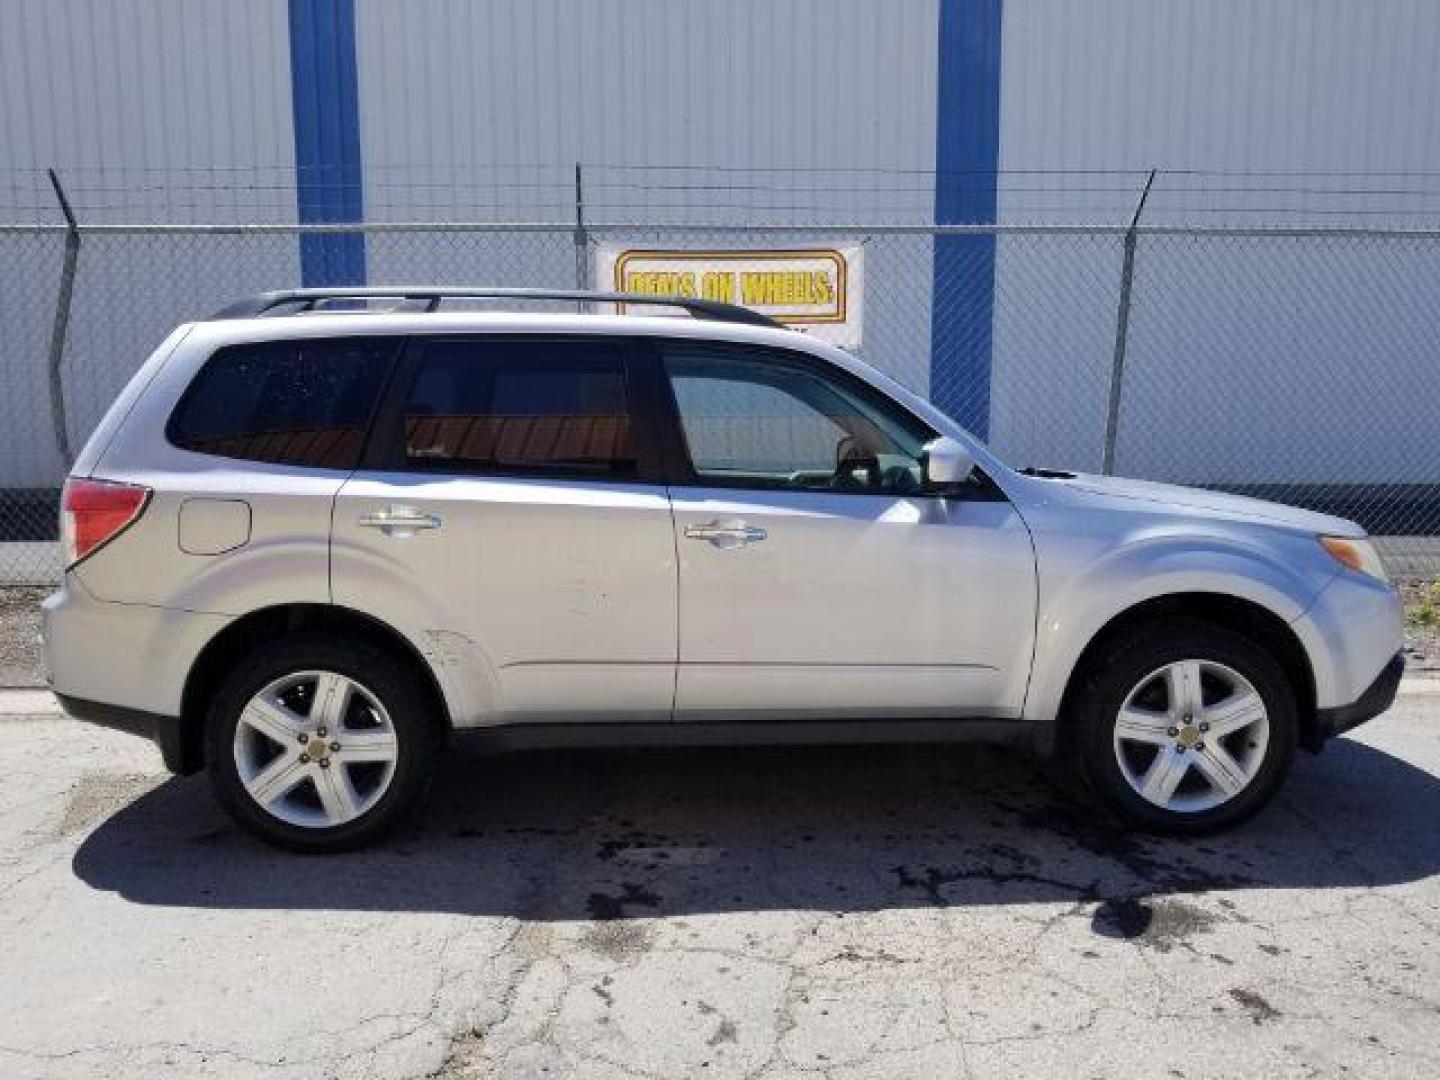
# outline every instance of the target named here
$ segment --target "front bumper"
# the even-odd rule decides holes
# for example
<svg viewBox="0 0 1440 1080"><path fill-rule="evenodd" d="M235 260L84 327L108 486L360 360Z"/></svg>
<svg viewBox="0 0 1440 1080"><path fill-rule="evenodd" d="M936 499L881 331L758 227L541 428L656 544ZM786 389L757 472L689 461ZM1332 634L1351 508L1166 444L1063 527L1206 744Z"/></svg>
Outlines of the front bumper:
<svg viewBox="0 0 1440 1080"><path fill-rule="evenodd" d="M1404 669L1403 654L1397 653L1365 691L1352 703L1334 707L1316 709L1315 722L1305 733L1303 743L1307 750L1318 752L1326 740L1354 728L1386 711L1391 705L1396 697Z"/></svg>
<svg viewBox="0 0 1440 1080"><path fill-rule="evenodd" d="M173 773L184 775L198 771L202 766L194 746L183 738L180 718L83 699L56 692L55 696L65 712L73 718L150 739L159 747L166 768Z"/></svg>

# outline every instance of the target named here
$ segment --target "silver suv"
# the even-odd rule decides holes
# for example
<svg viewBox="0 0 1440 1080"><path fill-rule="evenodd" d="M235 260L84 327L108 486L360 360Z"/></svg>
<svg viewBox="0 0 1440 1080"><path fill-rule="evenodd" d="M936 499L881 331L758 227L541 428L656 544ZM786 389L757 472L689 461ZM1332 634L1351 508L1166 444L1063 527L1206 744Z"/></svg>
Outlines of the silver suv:
<svg viewBox="0 0 1440 1080"><path fill-rule="evenodd" d="M517 290L373 289L270 293L174 331L136 374L81 453L63 493L64 586L44 604L53 689L72 715L152 735L174 772L210 771L219 799L240 823L271 842L306 851L351 847L376 837L413 806L453 733L470 730L498 747L998 740L1027 745L1070 765L1111 812L1136 827L1195 833L1243 820L1274 794L1295 754L1386 709L1401 677L1401 604L1362 528L1342 519L1208 491L1053 471L1011 469L945 415L852 356L742 308L676 299L694 318L440 310L442 299L513 297ZM614 296L523 294L587 302Z"/></svg>

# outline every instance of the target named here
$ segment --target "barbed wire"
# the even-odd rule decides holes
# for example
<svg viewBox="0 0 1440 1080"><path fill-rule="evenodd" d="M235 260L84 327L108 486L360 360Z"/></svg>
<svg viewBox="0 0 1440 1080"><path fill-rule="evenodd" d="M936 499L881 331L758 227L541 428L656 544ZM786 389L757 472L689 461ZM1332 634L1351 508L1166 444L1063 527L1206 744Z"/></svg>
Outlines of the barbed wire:
<svg viewBox="0 0 1440 1080"><path fill-rule="evenodd" d="M835 220L894 214L919 223L932 217L937 186L950 196L995 202L997 220L1042 222L1048 218L1107 224L1132 210L1148 172L1126 169L1004 169L992 171L802 166L601 165L580 164L582 198L594 214L661 209L668 215L687 214L701 220L744 215L825 215ZM391 165L369 164L363 178L356 179L332 166L72 166L61 172L76 213L111 223L121 214L136 222L255 223L295 221L299 203L314 209L345 196L362 195L368 220L411 220L482 213L488 216L569 217L576 195L576 165L510 163ZM1154 221L1252 220L1265 215L1292 219L1418 222L1440 217L1440 186L1423 183L1440 173L1412 170L1340 170L1307 172L1276 170L1176 169L1157 172L1146 214ZM21 168L0 172L0 224L23 224L54 218L57 208L45 169Z"/></svg>

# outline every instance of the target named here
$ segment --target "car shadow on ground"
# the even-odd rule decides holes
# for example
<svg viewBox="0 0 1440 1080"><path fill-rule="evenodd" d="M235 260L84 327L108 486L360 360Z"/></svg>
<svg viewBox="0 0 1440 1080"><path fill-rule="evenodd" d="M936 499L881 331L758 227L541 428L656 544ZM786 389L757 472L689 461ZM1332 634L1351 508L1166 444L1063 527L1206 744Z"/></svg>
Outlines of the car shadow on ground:
<svg viewBox="0 0 1440 1080"><path fill-rule="evenodd" d="M1149 899L1218 889L1355 887L1415 881L1440 871L1440 780L1394 756L1350 740L1337 740L1316 760L1303 754L1284 794L1258 820L1227 834L1190 842L1129 835L1062 795L1035 760L1000 749L917 747L541 753L489 758L454 747L419 817L399 835L372 849L330 857L301 857L272 850L231 826L214 804L204 777L168 780L103 821L83 842L72 863L80 880L138 903L225 909L332 909L483 914L557 920L805 909L844 912L1065 901L1096 903L1095 930L1125 937L1144 932Z"/></svg>

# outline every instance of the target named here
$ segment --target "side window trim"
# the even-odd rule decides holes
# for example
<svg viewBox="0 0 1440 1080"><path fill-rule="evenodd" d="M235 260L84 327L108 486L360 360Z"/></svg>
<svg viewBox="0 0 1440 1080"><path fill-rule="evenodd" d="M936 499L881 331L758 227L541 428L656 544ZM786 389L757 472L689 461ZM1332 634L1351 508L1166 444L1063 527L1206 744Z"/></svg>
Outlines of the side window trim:
<svg viewBox="0 0 1440 1080"><path fill-rule="evenodd" d="M404 339L380 396L377 409L372 421L357 471L404 471L402 425L400 417L403 410L404 399L415 369L418 343L423 340L419 335L408 335Z"/></svg>
<svg viewBox="0 0 1440 1080"><path fill-rule="evenodd" d="M647 399L642 389L645 378L639 368L633 338L621 335L573 333L550 334L457 332L410 335L381 397L380 406L361 459L360 470L372 472L388 472L439 478L446 476L615 485L664 485L665 479L662 463L653 441L653 426L647 421L643 408ZM635 477L600 476L585 472L544 474L528 469L505 470L471 467L448 470L412 470L405 453L403 412L408 395L428 345L439 342L464 342L479 340L490 342L598 342L615 349L620 359L636 457Z"/></svg>
<svg viewBox="0 0 1440 1080"><path fill-rule="evenodd" d="M395 387L403 381L402 376L406 358L410 352L412 339L410 335L397 335L394 339L394 345L390 360L366 424L364 438L354 473L365 469L369 460L377 445L377 432L386 415L386 407L395 392Z"/></svg>

